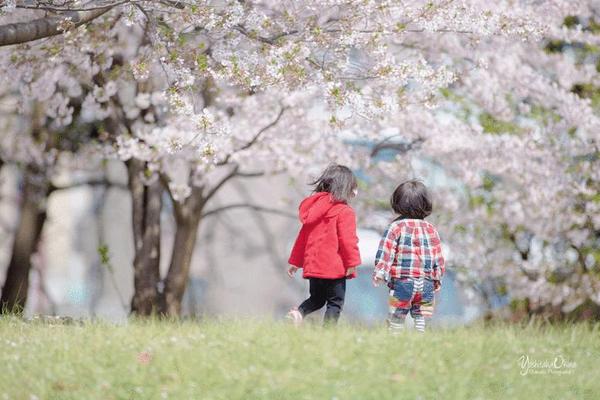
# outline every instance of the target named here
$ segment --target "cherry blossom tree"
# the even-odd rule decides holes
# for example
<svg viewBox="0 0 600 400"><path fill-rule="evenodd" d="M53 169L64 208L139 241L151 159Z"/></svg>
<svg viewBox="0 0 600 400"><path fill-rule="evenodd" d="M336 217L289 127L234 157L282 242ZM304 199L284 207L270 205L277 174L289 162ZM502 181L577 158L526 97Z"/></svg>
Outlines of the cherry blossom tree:
<svg viewBox="0 0 600 400"><path fill-rule="evenodd" d="M483 175L469 177L470 186L477 188L470 199L475 213L470 214L493 228L498 243L487 245L485 262L481 264L503 286L513 299L522 299L528 312L542 312L554 316L587 314L596 318L600 317L600 282L598 256L600 225L597 217L599 184L598 177L598 109L578 88L597 79L597 71L589 55L581 57L577 49L598 43L597 33L590 29L598 11L591 6L568 10L581 17L584 23L566 27L560 15L554 21L556 28L548 32L548 40L537 46L511 46L501 61L496 55L488 54L489 69L466 84L465 91L481 108L476 129L488 137L480 148L487 160L479 165ZM498 91L484 93L476 90L482 79L487 81L493 73ZM561 43L564 51L554 51L551 44Z"/></svg>
<svg viewBox="0 0 600 400"><path fill-rule="evenodd" d="M467 256L454 262L465 269L465 278L488 279L487 271L511 278L504 283L518 299L533 284L522 277L523 260L511 259L523 231L541 239L561 237L558 231L573 220L543 222L543 201L561 201L552 213L569 204L563 173L567 164L589 148L588 132L593 132L596 117L587 104L584 121L574 117L584 101L569 92L562 68L568 64L565 54L546 55L539 43L546 36L570 41L594 37L584 30L556 28L574 9L573 2L548 2L418 1L413 2L332 0L295 2L71 1L4 1L0 25L1 66L4 76L21 98L45 104L45 123L57 128L85 123L92 126L98 152L127 162L133 210L135 293L131 308L142 315L156 312L179 316L198 228L204 217L220 210L210 208L210 200L230 179L276 173L302 174L333 159L360 168L372 167L395 183L400 172L409 175L407 156L420 155L437 161L463 185L441 201L452 249ZM175 247L166 277L158 271L161 198L164 189L172 200L176 224ZM393 145L402 147L403 158L372 166L370 153L356 143L379 143L371 153ZM536 198L514 188L540 188L550 181L556 185ZM535 120L527 106L546 116L558 114L563 122ZM388 185L374 183L370 187L380 199ZM459 212L465 199L470 199L469 212ZM513 233L512 246L497 246ZM561 165L550 162L560 149ZM577 10L591 12L584 1ZM248 205L231 203L223 209ZM573 66L579 75L586 67ZM492 236L481 226L492 226ZM556 134L563 142L550 140ZM584 174L592 175L591 164ZM554 67L555 77L546 71Z"/></svg>
<svg viewBox="0 0 600 400"><path fill-rule="evenodd" d="M595 23L599 11L592 2L574 2L565 7L548 8L544 15L550 25L541 41L508 42L494 36L480 42L476 52L463 44L456 45L454 53L467 62L455 63L455 68L465 68L460 78L443 93L447 100L429 115L417 112L397 117L397 126L402 127L403 146L416 144L418 149L392 162L377 164L378 176L390 177L392 172L405 170L405 175L419 174L418 168L406 171L412 157L420 157L442 166L447 176L446 188L438 190L438 205L443 211L439 217L441 226L450 245L451 257L461 279L479 286L483 282L514 300L512 305L529 313L540 313L559 318L569 315L598 318L600 282L598 256L600 225L598 219L598 110L593 97L598 74L596 67L598 35ZM419 43L435 54L439 54L453 44L443 40ZM473 70L473 62L482 66Z"/></svg>
<svg viewBox="0 0 600 400"><path fill-rule="evenodd" d="M16 166L21 172L18 204L19 216L15 227L10 260L7 270L0 303L2 312L22 311L27 297L29 275L32 265L32 256L37 250L46 218L47 199L56 191L83 184L108 184L102 179L62 182L58 178L63 170L75 168L82 171L87 170L77 157L87 158L91 152L85 150L85 143L89 140L88 127L70 125L69 129L63 128L55 130L45 122L44 109L41 103L30 103L20 110L21 115L17 114L15 108L17 102L14 94L10 92L3 93L4 112L8 113L0 126L3 132L0 142L0 157L2 164Z"/></svg>

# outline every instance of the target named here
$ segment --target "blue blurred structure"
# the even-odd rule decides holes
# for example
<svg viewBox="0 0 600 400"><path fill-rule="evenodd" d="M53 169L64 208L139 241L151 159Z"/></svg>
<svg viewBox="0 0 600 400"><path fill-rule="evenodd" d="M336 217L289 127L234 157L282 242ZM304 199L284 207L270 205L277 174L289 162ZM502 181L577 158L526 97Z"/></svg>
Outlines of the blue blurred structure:
<svg viewBox="0 0 600 400"><path fill-rule="evenodd" d="M388 311L387 303L388 299L388 290L385 285L375 288L371 284L372 267L364 266L359 269L358 278L348 281L347 288L347 295L344 309L344 313L349 319L364 322L368 324L376 324L381 323L386 319ZM453 272L449 270L444 278L442 290L436 296L435 313L431 323L447 325L467 323L472 317L464 304Z"/></svg>

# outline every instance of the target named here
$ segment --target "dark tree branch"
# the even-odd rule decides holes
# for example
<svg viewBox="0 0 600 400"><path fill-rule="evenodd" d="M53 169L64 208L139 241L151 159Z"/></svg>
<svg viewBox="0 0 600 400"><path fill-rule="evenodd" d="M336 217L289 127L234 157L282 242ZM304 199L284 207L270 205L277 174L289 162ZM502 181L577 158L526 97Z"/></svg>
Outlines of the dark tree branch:
<svg viewBox="0 0 600 400"><path fill-rule="evenodd" d="M237 152L242 151L247 149L253 145L265 131L276 125L279 121L283 114L286 109L286 107L282 107L279 112L275 119L270 123L258 131L258 132L251 140L241 147L234 151Z"/></svg>
<svg viewBox="0 0 600 400"><path fill-rule="evenodd" d="M219 213L220 212L232 209L239 208L248 208L257 211L269 213L296 219L298 217L294 214L281 210L249 204L240 203L242 204L232 204L214 209L206 212L202 214L202 218Z"/></svg>
<svg viewBox="0 0 600 400"><path fill-rule="evenodd" d="M114 187L119 188L125 190L129 189L127 185L125 184L111 182L105 178L96 179L72 183L64 186L59 186L52 184L50 184L48 191L49 194L55 191L61 190L65 190L74 188L82 186L99 186Z"/></svg>
<svg viewBox="0 0 600 400"><path fill-rule="evenodd" d="M90 11L69 11L57 16L51 16L38 19L27 22L8 24L0 26L0 47L5 46L24 43L61 34L64 32L60 28L61 24L64 23L65 19L70 18L70 28L74 28L87 23L101 16L119 4L125 3L123 2Z"/></svg>
<svg viewBox="0 0 600 400"><path fill-rule="evenodd" d="M529 246L526 250L522 250L519 246L516 236L514 232L510 232L507 228L503 228L507 231L507 237L514 246L523 261L527 261L529 258ZM535 271L529 271L523 267L523 263L518 263L519 268L524 275L531 281L535 281L539 278L539 273Z"/></svg>
<svg viewBox="0 0 600 400"><path fill-rule="evenodd" d="M219 189L228 181L237 175L239 169L239 165L235 165L233 169L212 188L205 197L205 202L207 201L214 196Z"/></svg>
<svg viewBox="0 0 600 400"><path fill-rule="evenodd" d="M81 11L85 12L88 11L92 11L104 9L108 7L113 7L134 1L131 0L123 0L113 3L104 2L105 4L95 6L83 7L54 6L44 2L40 2L36 4L17 4L15 8L25 9L40 10L52 12L69 12L73 11L77 12Z"/></svg>
<svg viewBox="0 0 600 400"><path fill-rule="evenodd" d="M167 175L162 172L159 176L162 185L165 189L171 201L176 219L176 220L183 217L184 205L177 201L173 193L169 184L169 179Z"/></svg>
<svg viewBox="0 0 600 400"><path fill-rule="evenodd" d="M271 45L275 45L277 40L283 37L295 34L299 32L298 30L293 30L285 32L280 33L271 37L266 37L257 35L250 32L242 25L235 25L234 29L250 39L257 40L264 43Z"/></svg>
<svg viewBox="0 0 600 400"><path fill-rule="evenodd" d="M260 137L263 133L277 124L281 118L287 107L282 107L279 112L275 119L270 123L259 130L252 139L226 156L224 160L218 163L217 165L223 165L227 164L233 154L240 152L249 148L257 142Z"/></svg>
<svg viewBox="0 0 600 400"><path fill-rule="evenodd" d="M180 9L185 9L186 5L188 5L188 4L182 1L178 0L159 0L158 2L164 5Z"/></svg>
<svg viewBox="0 0 600 400"><path fill-rule="evenodd" d="M288 36L294 35L300 33L300 31L296 29L279 33L272 36L271 37L261 36L253 32L249 32L243 25L238 24L232 28L252 40L256 40L263 43L271 45L276 45L278 39ZM406 32L413 33L423 33L427 31L423 28L406 28L400 31L387 32L381 29L369 29L355 30L354 32L369 34L377 33L382 34L390 34L394 35L400 33ZM473 34L473 31L465 30L457 30L445 28L439 28L441 29L430 30L431 33L446 33L469 34ZM331 28L322 30L323 33L341 33L345 30L337 28ZM336 19L325 22L327 23L336 21Z"/></svg>
<svg viewBox="0 0 600 400"><path fill-rule="evenodd" d="M134 4L141 9L138 3L153 3L149 1L122 0L114 3L85 7L54 6L50 4L25 4L17 5L18 8L41 10L62 14L55 16L49 16L31 21L4 25L0 26L0 47L28 42L61 34L60 25L66 18L70 18L74 28L89 22L112 9L123 4ZM296 29L282 32L269 37L259 35L248 31L243 25L239 24L232 28L250 39L271 45L275 45L280 38L301 33ZM155 2L166 6L184 10L188 3L177 0L159 0ZM472 31L462 30L455 30L443 28L432 31L442 33L451 33L472 34ZM343 31L339 28L324 29L323 33L336 33ZM356 32L367 33L386 33L379 30L359 30ZM404 32L424 32L424 28L408 29L401 30ZM329 19L325 24L326 25L337 20Z"/></svg>
<svg viewBox="0 0 600 400"><path fill-rule="evenodd" d="M142 3L158 3L168 7L176 8L181 10L185 8L188 4L182 1L174 0L119 0L121 1L110 2L104 1L103 4L93 6L71 7L67 5L57 6L43 2L39 2L36 4L17 4L16 8L38 10L53 12L86 11L92 11L102 9L108 7L115 7L123 4L130 3L138 6ZM95 2L91 1L87 4ZM3 5L0 1L0 6ZM97 0L95 3L99 3Z"/></svg>
<svg viewBox="0 0 600 400"><path fill-rule="evenodd" d="M268 171L247 172L242 172L240 171L236 173L237 178L238 177L245 178L252 178L265 176L276 175L280 174L285 172L285 170L277 170L272 172Z"/></svg>
<svg viewBox="0 0 600 400"><path fill-rule="evenodd" d="M281 32L270 37L260 36L248 31L243 25L239 24L233 28L245 36L251 39L256 40L271 45L275 45L278 39L288 36L294 35L300 33L300 30L294 29L287 31ZM339 21L339 19L332 17L323 23L323 26Z"/></svg>
<svg viewBox="0 0 600 400"><path fill-rule="evenodd" d="M396 135L387 138L374 146L371 152L371 158L375 157L382 151L387 149L394 150L402 154L407 152L413 149L420 144L424 142L424 139L420 137L408 143L404 143L390 142L393 137L400 136Z"/></svg>
<svg viewBox="0 0 600 400"><path fill-rule="evenodd" d="M517 239L515 234L511 231L508 236L510 241L512 242L515 248L519 253L520 256L523 261L527 261L529 258L529 246L526 250L522 250L518 245Z"/></svg>
<svg viewBox="0 0 600 400"><path fill-rule="evenodd" d="M469 34L473 34L473 31L463 30L457 30L445 28L429 30L427 30L424 28L408 28L398 31L387 31L380 29L375 29L355 30L354 32L358 33L362 33L369 34L378 33L384 35L396 35L400 33L406 32L413 33L446 33ZM340 33L345 32L341 29L328 29L322 31L325 33Z"/></svg>
<svg viewBox="0 0 600 400"><path fill-rule="evenodd" d="M428 31L423 28L418 28L420 29L405 29L404 32L419 33L429 32L434 33L448 33L467 34L471 34L475 33L473 31L465 30L456 30L444 28L431 30Z"/></svg>
<svg viewBox="0 0 600 400"><path fill-rule="evenodd" d="M144 38L148 38L148 36L149 36L147 32L148 30L148 26L150 23L151 18L149 14L144 7L137 3L134 3L135 7L143 13L145 17L146 21L144 29Z"/></svg>

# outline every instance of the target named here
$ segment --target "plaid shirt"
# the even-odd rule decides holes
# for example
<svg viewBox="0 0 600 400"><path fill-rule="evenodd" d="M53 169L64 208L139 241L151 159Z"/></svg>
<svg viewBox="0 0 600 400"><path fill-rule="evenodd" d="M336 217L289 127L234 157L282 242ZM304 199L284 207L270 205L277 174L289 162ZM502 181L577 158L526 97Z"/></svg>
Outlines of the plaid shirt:
<svg viewBox="0 0 600 400"><path fill-rule="evenodd" d="M393 278L418 278L423 277L440 282L445 271L445 263L441 247L441 242L437 231L433 225L423 220L415 219L400 219L394 221L389 225L382 238L376 255L374 275L386 280Z"/></svg>

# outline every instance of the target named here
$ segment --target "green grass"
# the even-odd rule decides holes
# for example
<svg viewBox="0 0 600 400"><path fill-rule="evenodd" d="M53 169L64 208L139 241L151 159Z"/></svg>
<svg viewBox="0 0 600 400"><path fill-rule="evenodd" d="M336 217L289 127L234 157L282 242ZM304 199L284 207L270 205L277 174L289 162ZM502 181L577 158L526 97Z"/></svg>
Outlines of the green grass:
<svg viewBox="0 0 600 400"><path fill-rule="evenodd" d="M283 323L245 320L217 320L198 322L135 322L121 326L92 322L79 325L51 325L40 323L26 323L14 318L0 319L0 399L341 399L600 399L600 378L598 364L600 357L600 325L520 326L473 327L431 331L421 335L411 330L398 337L392 337L382 328L368 328L346 325L328 329L308 324L299 330ZM558 356L575 363L576 367L551 370L541 368L523 375L518 359L527 354L531 361L551 361Z"/></svg>

